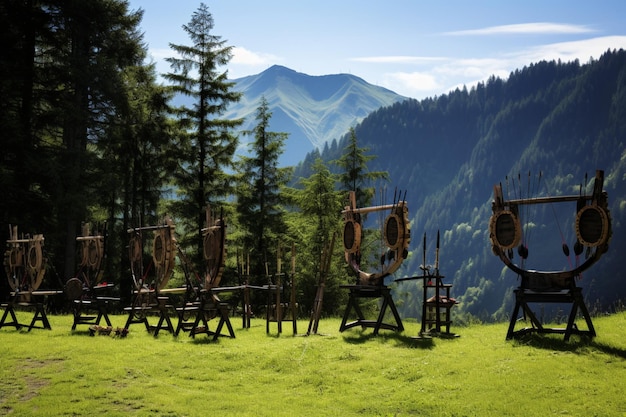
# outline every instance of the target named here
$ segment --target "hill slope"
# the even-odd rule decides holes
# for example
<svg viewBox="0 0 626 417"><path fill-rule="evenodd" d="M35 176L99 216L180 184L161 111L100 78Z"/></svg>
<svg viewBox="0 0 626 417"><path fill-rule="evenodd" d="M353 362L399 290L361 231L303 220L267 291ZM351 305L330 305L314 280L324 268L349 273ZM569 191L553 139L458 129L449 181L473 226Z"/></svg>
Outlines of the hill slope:
<svg viewBox="0 0 626 417"><path fill-rule="evenodd" d="M613 225L613 236L609 252L581 278L579 284L584 287L588 302L605 310L626 299L626 284L623 280L621 253L626 246L624 225L626 220L626 51L606 52L599 60L582 65L573 63L540 62L513 72L506 81L494 77L470 90L459 90L435 99L405 101L373 112L355 129L360 146L369 147L371 154L376 156L369 169L389 171L392 187L407 189L413 236L410 255L396 277L417 275L422 261L421 237L426 232L431 242L439 229L442 235L441 271L453 285L453 294L460 301L459 310L485 319L500 318L510 313L512 290L517 284L516 277L492 254L488 234L493 185L501 182L511 194L525 197L572 194L591 189L592 183L584 184L586 174L592 179L596 169L604 169ZM581 260L565 257L562 251L563 242L573 247L575 236L573 225L575 210L568 207L534 207L522 220L527 231L533 231L528 243L530 252L526 267L537 269L561 269ZM336 159L344 146L342 142L322 153L324 160ZM427 264L434 262L434 247L429 244ZM419 290L403 283L400 291L412 291L418 295Z"/></svg>
<svg viewBox="0 0 626 417"><path fill-rule="evenodd" d="M386 89L369 84L356 76L345 74L314 76L303 74L281 66L276 65L259 74L233 80L236 84L234 90L244 93L241 101L230 106L224 117L229 118L246 118L241 130L250 130L256 125L255 114L263 95L267 99L272 115L270 122L270 130L276 132L288 132L289 136L281 160L281 165L295 165L303 159L307 152L323 147L326 142L337 139L373 111L381 107L390 105L405 98ZM240 152L245 152L246 145L252 138L241 135Z"/></svg>

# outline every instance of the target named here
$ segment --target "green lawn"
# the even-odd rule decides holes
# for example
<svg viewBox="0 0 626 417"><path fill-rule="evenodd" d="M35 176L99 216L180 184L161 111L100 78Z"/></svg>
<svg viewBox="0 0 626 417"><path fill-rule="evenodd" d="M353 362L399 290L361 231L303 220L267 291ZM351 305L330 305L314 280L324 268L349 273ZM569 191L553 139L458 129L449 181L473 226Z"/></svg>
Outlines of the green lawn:
<svg viewBox="0 0 626 417"><path fill-rule="evenodd" d="M185 335L175 338L164 331L155 339L140 325L132 325L128 337L90 336L86 327L71 333L71 316L50 316L52 330L35 329L30 332L5 327L0 330L0 415L70 415L213 416L539 416L626 416L626 312L593 319L598 336L590 341L573 336L568 344L558 335L528 337L522 341L504 341L508 323L452 328L461 338L415 341L419 326L414 321L404 320L406 330L399 334L384 330L376 337L371 330L351 329L339 334L340 319L325 319L320 322L318 335L292 337L290 323L285 323L283 335L277 337L275 323L269 336L265 332L265 322L260 319L253 320L251 329L242 329L240 318L232 319L237 339L223 338L214 343L203 335L194 340ZM113 326L124 326L125 316L112 316ZM305 333L309 320L298 322L300 332ZM21 321L28 321L32 314L20 312Z"/></svg>

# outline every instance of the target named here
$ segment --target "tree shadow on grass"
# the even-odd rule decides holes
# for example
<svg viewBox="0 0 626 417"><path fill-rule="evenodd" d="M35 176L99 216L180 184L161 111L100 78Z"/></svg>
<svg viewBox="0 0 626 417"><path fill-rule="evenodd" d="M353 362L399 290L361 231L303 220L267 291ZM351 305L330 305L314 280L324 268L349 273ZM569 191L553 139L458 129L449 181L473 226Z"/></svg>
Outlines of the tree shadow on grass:
<svg viewBox="0 0 626 417"><path fill-rule="evenodd" d="M398 346L410 348L432 349L435 346L433 338L428 337L420 338L402 333L398 332L386 332L375 335L371 332L367 332L364 330L359 331L352 331L343 334L343 339L348 343L357 345L366 343L372 340L377 340L386 343L389 341L393 341Z"/></svg>
<svg viewBox="0 0 626 417"><path fill-rule="evenodd" d="M516 338L515 341L520 344L542 349L579 354L585 354L596 351L626 359L626 349L594 341L592 338L584 336L579 337L575 336L568 341L564 340L563 336L557 337L557 335L546 334L542 335L533 333Z"/></svg>

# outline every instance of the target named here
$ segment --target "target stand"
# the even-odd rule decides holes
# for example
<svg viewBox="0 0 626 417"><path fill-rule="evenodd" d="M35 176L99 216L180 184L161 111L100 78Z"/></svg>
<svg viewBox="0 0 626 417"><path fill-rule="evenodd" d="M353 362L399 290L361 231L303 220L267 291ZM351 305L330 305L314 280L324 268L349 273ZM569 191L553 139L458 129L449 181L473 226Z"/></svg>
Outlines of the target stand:
<svg viewBox="0 0 626 417"><path fill-rule="evenodd" d="M343 239L345 260L349 267L354 271L357 283L353 285L343 285L339 287L349 289L349 298L339 331L342 332L347 329L357 326L373 329L376 336L381 328L401 332L404 328L389 289L384 283L384 279L394 273L408 256L408 249L410 242L410 233L408 215L408 207L405 199L398 194L394 194L393 204L361 208L357 207L355 191L350 191L348 198L350 203L342 212L344 223ZM367 272L363 270L361 265L362 257L361 249L363 224L363 216L368 213L390 211L385 219L381 232L384 243L383 250L380 260L380 270L373 272ZM359 300L363 298L372 299L383 299L378 316L376 321L366 319L359 305ZM383 322L388 307L391 311L395 320L395 324ZM357 316L355 321L347 322L353 309Z"/></svg>
<svg viewBox="0 0 626 417"><path fill-rule="evenodd" d="M579 195L533 198L510 200L505 199L501 184L494 187L493 215L490 220L489 231L493 251L509 269L516 273L521 279L521 284L515 291L515 304L506 338L507 340L529 333L553 333L564 334L564 340L568 341L572 334L594 337L596 333L588 310L584 302L581 288L576 286L575 282L583 272L597 262L608 249L612 233L611 220L608 204L608 194L603 190L604 172L597 169L592 194L583 193L582 185ZM541 271L525 269L523 261L528 255L528 248L522 239L522 228L520 218L520 207L533 204L551 204L565 202L576 203L576 213L574 225L576 236L574 252L577 257L586 251L585 261L568 270L550 271ZM570 304L571 308L565 328L545 328L531 308L531 304ZM531 326L515 330L521 308L525 318L530 320ZM580 330L575 321L580 311L587 325L587 330ZM563 253L569 258L570 252L561 232ZM519 267L513 261L515 247L521 259Z"/></svg>
<svg viewBox="0 0 626 417"><path fill-rule="evenodd" d="M18 330L23 327L27 327L29 332L34 328L51 330L51 327L46 312L46 297L56 296L64 292L56 290L43 290L39 289L45 275L47 262L43 252L44 240L43 234L19 236L17 226L9 226L10 238L7 242L7 249L4 255L4 267L11 291L9 300L0 304L0 308L5 309L0 322L0 328L10 326ZM15 312L17 308L34 311L33 317L29 325L19 323ZM37 322L41 322L41 326L36 326ZM10 321L6 320L10 317Z"/></svg>
<svg viewBox="0 0 626 417"><path fill-rule="evenodd" d="M175 330L170 318L170 313L173 309L173 305L169 304L169 297L160 295L157 291L146 288L133 292L133 304L123 309L128 314L128 318L124 326L125 331L129 330L130 325L135 324L143 324L148 332L152 332L155 337L159 334L160 330L165 330L172 334L175 334ZM148 321L148 315L158 315L159 319L157 325L151 325Z"/></svg>
<svg viewBox="0 0 626 417"><path fill-rule="evenodd" d="M359 326L363 328L374 328L373 334L377 335L380 329L392 330L400 332L404 330L404 327L390 292L390 288L380 285L376 286L360 285L342 285L341 288L346 288L350 291L349 298L340 328L340 333L350 328ZM364 315L359 305L359 299L364 298L370 299L375 298L382 299L382 304L378 315L377 320L367 320ZM390 309L395 320L395 324L383 322L388 307ZM355 321L348 322L350 315L352 308L358 317Z"/></svg>
<svg viewBox="0 0 626 417"><path fill-rule="evenodd" d="M179 319L174 335L177 337L181 330L189 332L189 336L194 339L197 334L204 334L216 340L221 336L235 338L235 334L229 318L230 310L228 303L221 302L213 293L212 290L201 290L196 301L191 302L187 302L181 307L176 308ZM208 322L214 318L219 320L215 331L210 330ZM228 334L221 333L225 324L227 328Z"/></svg>
<svg viewBox="0 0 626 417"><path fill-rule="evenodd" d="M130 325L143 323L147 331L152 332L155 338L162 329L174 334L175 330L170 318L170 314L174 309L166 292L161 293L165 288L173 272L177 251L174 222L169 218L165 218L162 224L154 226L147 226L127 229L130 236L129 243L129 257L131 265L131 274L135 287L131 295L132 299L131 304L122 310L129 314L123 330L128 331ZM153 233L152 240L152 253L151 262L145 269L143 263L143 254L147 231ZM156 326L148 324L148 315L159 315L159 320ZM148 278L148 271L153 271L154 275Z"/></svg>
<svg viewBox="0 0 626 417"><path fill-rule="evenodd" d="M83 325L98 326L103 318L106 323L110 328L112 325L108 315L110 310L110 304L114 302L118 302L120 298L97 296L94 291L112 287L112 285L106 284L90 287L84 287L83 282L77 278L72 278L66 283L64 292L66 296L70 301L73 317L73 324L71 330L74 331L78 325Z"/></svg>
<svg viewBox="0 0 626 417"><path fill-rule="evenodd" d="M571 334L590 337L595 337L596 333L588 310L584 302L581 288L573 285L573 279L569 279L569 288L563 288L559 286L549 289L543 289L539 286L527 284L530 280L526 278L521 286L515 290L515 305L506 337L507 341L530 333L547 334L551 333L564 335L564 340L569 341ZM531 308L530 304L556 304L571 304L567 325L563 328L555 328L545 327ZM531 326L515 330L521 308L525 318L530 322ZM587 325L587 330L578 329L576 322L579 311L582 315Z"/></svg>
<svg viewBox="0 0 626 417"><path fill-rule="evenodd" d="M73 331L80 325L99 326L103 318L108 327L112 327L109 315L112 304L121 301L118 297L107 296L108 290L112 289L115 285L103 281L107 237L106 232L106 223L102 228L102 233L97 232L97 227L92 234L91 223L82 223L82 234L76 238L81 260L76 275L67 281L63 290L73 315L73 324L71 330Z"/></svg>
<svg viewBox="0 0 626 417"><path fill-rule="evenodd" d="M51 330L51 326L46 314L45 305L45 298L49 296L55 296L63 293L61 291L51 290L41 290L28 293L11 292L11 300L6 303L2 303L0 307L5 310L0 321L0 328L5 327L13 327L17 330L23 327L28 329L29 333L33 329L44 329ZM33 311L33 317L29 324L19 323L15 313L16 308ZM41 327L35 324L41 322ZM11 321L6 321L9 316Z"/></svg>

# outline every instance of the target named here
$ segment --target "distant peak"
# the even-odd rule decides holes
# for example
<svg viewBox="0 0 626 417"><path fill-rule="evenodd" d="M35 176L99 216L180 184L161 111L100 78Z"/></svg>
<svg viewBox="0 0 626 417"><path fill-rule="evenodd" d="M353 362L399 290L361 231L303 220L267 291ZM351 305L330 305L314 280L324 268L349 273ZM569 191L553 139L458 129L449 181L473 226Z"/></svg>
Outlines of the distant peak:
<svg viewBox="0 0 626 417"><path fill-rule="evenodd" d="M263 72L270 73L275 73L279 72L282 73L295 73L297 72L293 70L284 66L275 64L276 65L273 65Z"/></svg>

